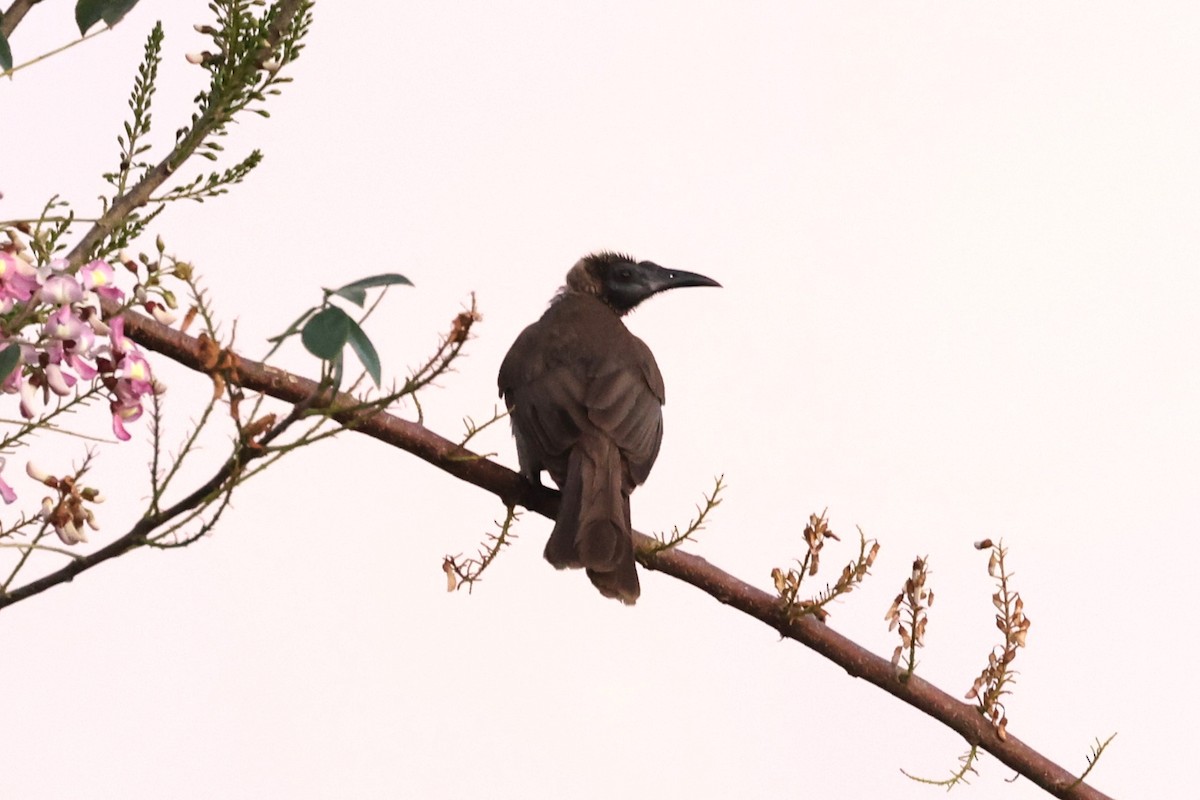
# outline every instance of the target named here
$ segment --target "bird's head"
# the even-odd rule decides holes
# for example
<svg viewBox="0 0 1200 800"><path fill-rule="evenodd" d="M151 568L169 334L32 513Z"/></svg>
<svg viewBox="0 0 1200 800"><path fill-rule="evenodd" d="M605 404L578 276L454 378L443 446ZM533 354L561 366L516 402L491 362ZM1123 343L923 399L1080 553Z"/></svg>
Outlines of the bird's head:
<svg viewBox="0 0 1200 800"><path fill-rule="evenodd" d="M628 255L604 251L585 256L568 272L565 290L592 294L600 298L620 315L626 314L644 300L660 292L675 288L694 286L721 286L718 282L697 273L666 269L650 261L637 261Z"/></svg>

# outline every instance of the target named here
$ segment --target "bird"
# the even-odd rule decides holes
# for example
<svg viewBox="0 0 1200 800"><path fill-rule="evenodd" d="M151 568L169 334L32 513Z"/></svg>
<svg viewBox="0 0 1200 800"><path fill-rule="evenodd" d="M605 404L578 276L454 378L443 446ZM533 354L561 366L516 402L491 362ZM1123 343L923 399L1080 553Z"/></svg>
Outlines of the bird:
<svg viewBox="0 0 1200 800"><path fill-rule="evenodd" d="M521 332L503 359L498 376L499 393L509 410L521 473L533 486L544 488L540 474L545 469L561 492L560 509L543 554L557 569L582 568L602 595L632 606L641 593L634 557L629 495L648 478L662 443L665 390L662 375L649 347L626 327L621 319L652 295L680 287L721 286L717 281L696 273L670 269L617 252L603 251L586 255L572 267L542 317Z"/></svg>

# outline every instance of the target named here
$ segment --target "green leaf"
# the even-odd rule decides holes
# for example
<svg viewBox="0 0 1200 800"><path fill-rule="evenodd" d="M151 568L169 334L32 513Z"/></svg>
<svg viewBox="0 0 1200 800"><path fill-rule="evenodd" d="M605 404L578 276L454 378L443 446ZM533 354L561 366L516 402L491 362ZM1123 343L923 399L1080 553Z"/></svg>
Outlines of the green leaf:
<svg viewBox="0 0 1200 800"><path fill-rule="evenodd" d="M139 0L78 0L75 12L76 21L80 31L81 35L85 35L89 29L102 20L110 27L114 26L136 5Z"/></svg>
<svg viewBox="0 0 1200 800"><path fill-rule="evenodd" d="M381 366L378 354L369 338L356 322L350 319L349 338L349 343L360 360L377 387L380 385L381 375Z"/></svg>
<svg viewBox="0 0 1200 800"><path fill-rule="evenodd" d="M11 344L0 352L0 381L6 380L20 362L21 350L19 346L15 344Z"/></svg>
<svg viewBox="0 0 1200 800"><path fill-rule="evenodd" d="M341 309L335 306L328 306L309 319L301 333L301 341L310 353L323 360L332 361L340 355L350 335L350 326L354 324L350 317Z"/></svg>
<svg viewBox="0 0 1200 800"><path fill-rule="evenodd" d="M13 66L11 50L6 38L1 32L0 34L0 71L9 71Z"/></svg>
<svg viewBox="0 0 1200 800"><path fill-rule="evenodd" d="M400 284L413 285L406 277L395 273L386 273L356 280L328 293L340 296L361 307L364 305L366 297L365 289Z"/></svg>

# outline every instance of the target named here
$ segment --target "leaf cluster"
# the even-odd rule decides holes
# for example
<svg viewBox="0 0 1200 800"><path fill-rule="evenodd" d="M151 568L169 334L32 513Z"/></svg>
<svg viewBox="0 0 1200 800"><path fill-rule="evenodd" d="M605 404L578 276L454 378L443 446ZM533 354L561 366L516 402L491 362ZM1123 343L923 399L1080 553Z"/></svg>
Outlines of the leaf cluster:
<svg viewBox="0 0 1200 800"><path fill-rule="evenodd" d="M332 301L333 297L340 297L361 308L365 306L367 289L397 285L413 285L405 276L395 273L386 273L357 280L336 289L325 289L322 303L307 310L282 333L268 340L277 346L290 337L299 333L303 345L308 351L326 364L326 374L335 389L340 386L344 370L343 352L348 343L376 385L381 382L381 364L375 347L358 322Z"/></svg>
<svg viewBox="0 0 1200 800"><path fill-rule="evenodd" d="M304 46L302 41L312 23L311 0L301 3L299 11L290 19L277 44L273 46L280 21L279 4L272 4L263 15L254 14L253 7L262 4L249 0L216 0L208 5L216 16L217 26L203 26L199 29L211 38L215 51L204 51L194 59L210 73L210 85L196 96L197 111L192 115L192 125L177 132L177 141L185 140L199 130L217 137L225 135L227 125L240 112L247 109L263 117L271 116L262 106L267 96L279 94L281 85L292 80L279 74L282 67L296 59ZM215 141L196 142L201 156L211 159L222 149Z"/></svg>

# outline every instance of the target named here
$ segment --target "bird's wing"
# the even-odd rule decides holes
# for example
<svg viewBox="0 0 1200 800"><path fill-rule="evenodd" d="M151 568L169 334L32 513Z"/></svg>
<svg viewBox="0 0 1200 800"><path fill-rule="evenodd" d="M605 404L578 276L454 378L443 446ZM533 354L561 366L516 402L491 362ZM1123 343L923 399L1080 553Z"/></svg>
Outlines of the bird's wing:
<svg viewBox="0 0 1200 800"><path fill-rule="evenodd" d="M564 472L566 454L579 438L581 430L587 425L585 398L587 390L586 380L568 368L560 366L543 371L534 378L516 385L505 393L506 401L512 409L515 423L529 439L541 461L554 472L552 464L562 458Z"/></svg>
<svg viewBox="0 0 1200 800"><path fill-rule="evenodd" d="M634 344L632 358L610 362L613 368L596 375L587 388L586 401L589 421L615 441L628 465L634 484L641 484L646 480L659 452L663 434L662 406L664 398L663 380L652 354L646 345L638 339L631 337Z"/></svg>

